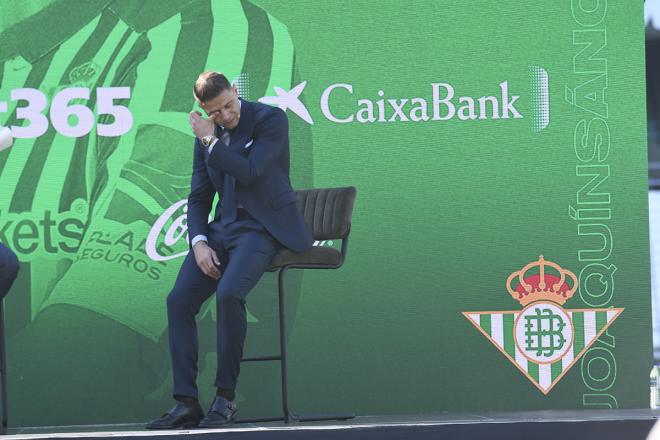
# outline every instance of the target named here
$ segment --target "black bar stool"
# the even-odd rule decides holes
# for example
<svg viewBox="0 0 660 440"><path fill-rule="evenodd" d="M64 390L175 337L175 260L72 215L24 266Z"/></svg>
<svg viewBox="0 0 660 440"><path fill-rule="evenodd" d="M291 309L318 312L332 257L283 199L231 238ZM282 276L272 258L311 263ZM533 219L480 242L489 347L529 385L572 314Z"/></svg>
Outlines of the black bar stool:
<svg viewBox="0 0 660 440"><path fill-rule="evenodd" d="M281 361L282 400L283 416L257 419L239 419L236 423L245 423L275 421L282 421L286 423L302 421L345 420L355 417L354 413L301 415L292 413L289 408L288 397L288 382L285 303L285 274L290 269L339 269L343 264L346 257L354 203L357 191L355 187L312 189L296 191L306 224L310 227L315 240L342 240L340 251L330 247L316 246L306 252L298 253L285 249L276 254L268 271L279 271L279 281L278 285L279 297L280 355L243 358L241 362Z"/></svg>

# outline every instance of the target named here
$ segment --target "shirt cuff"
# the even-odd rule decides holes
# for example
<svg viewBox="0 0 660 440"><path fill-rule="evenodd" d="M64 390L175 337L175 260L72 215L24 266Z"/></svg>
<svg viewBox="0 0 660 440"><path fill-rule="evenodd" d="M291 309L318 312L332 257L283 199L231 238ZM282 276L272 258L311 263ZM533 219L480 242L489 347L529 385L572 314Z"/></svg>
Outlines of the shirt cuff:
<svg viewBox="0 0 660 440"><path fill-rule="evenodd" d="M218 141L217 137L209 146L208 148L208 152L210 155L214 146Z"/></svg>
<svg viewBox="0 0 660 440"><path fill-rule="evenodd" d="M200 241L208 242L207 237L207 236L200 234L193 238L191 242L191 246L194 247L195 244Z"/></svg>

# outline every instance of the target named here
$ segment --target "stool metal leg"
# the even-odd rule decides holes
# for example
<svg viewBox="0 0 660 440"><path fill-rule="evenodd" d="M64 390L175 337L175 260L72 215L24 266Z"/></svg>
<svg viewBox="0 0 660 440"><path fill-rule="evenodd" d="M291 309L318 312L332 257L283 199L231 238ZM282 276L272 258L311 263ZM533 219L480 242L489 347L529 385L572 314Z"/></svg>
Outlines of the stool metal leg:
<svg viewBox="0 0 660 440"><path fill-rule="evenodd" d="M347 420L355 417L354 413L316 414L292 414L289 409L288 398L288 376L287 361L286 338L285 300L285 289L284 276L288 268L285 266L279 271L279 292L280 336L281 364L282 386L282 402L284 414L284 420L287 424L292 421L297 422L335 420Z"/></svg>
<svg viewBox="0 0 660 440"><path fill-rule="evenodd" d="M244 419L237 420L236 423L251 423L283 420L286 424L293 422L336 420L347 420L355 417L355 413L327 414L307 414L303 415L291 413L289 408L288 389L287 343L286 342L286 324L285 301L286 296L285 283L285 275L289 267L285 266L280 269L278 279L278 293L280 336L280 352L279 356L265 356L245 358L241 362L267 361L280 361L281 369L282 401L283 417Z"/></svg>
<svg viewBox="0 0 660 440"><path fill-rule="evenodd" d="M278 303L280 351L279 356L264 356L245 358L240 361L245 362L279 361L280 363L282 394L282 401L283 417L240 419L234 423L249 423L275 421L284 421L287 425L292 419L288 405L288 374L286 358L286 325L285 302L285 292L284 277L288 267L282 267L279 272L278 283Z"/></svg>
<svg viewBox="0 0 660 440"><path fill-rule="evenodd" d="M282 392L282 405L284 416L284 422L288 424L291 420L288 404L288 381L287 358L286 335L285 295L284 277L287 270L286 266L279 271L278 284L280 335L280 354L281 370Z"/></svg>
<svg viewBox="0 0 660 440"><path fill-rule="evenodd" d="M7 405L8 401L7 390L6 357L5 340L4 306L4 300L0 298L0 380L1 390L2 416L2 420L0 428L0 434L3 435L7 434L8 420L8 410Z"/></svg>

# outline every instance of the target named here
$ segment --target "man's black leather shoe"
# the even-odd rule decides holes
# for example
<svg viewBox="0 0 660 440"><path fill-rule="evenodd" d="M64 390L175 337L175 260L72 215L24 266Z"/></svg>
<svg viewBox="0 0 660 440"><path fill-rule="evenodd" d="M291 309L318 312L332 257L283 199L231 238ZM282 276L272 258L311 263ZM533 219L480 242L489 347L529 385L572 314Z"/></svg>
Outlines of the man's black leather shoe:
<svg viewBox="0 0 660 440"><path fill-rule="evenodd" d="M167 429L190 428L196 427L202 419L204 417L203 412L199 404L195 406L188 406L181 402L178 402L171 410L160 418L149 422L146 426L147 429Z"/></svg>
<svg viewBox="0 0 660 440"><path fill-rule="evenodd" d="M199 428L215 428L227 426L233 423L237 411L237 407L235 404L220 396L216 396L214 401L206 416L199 424Z"/></svg>

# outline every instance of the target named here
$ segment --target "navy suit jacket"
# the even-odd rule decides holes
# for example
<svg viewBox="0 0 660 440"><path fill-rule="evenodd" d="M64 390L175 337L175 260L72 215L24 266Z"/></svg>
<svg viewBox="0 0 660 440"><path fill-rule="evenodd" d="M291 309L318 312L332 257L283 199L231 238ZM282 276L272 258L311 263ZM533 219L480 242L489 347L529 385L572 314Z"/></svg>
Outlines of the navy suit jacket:
<svg viewBox="0 0 660 440"><path fill-rule="evenodd" d="M254 219L260 222L273 237L286 247L294 251L301 252L310 249L314 241L310 230L305 223L289 178L289 152L288 121L285 113L281 109L263 104L241 100L241 106L239 123L231 135L231 141L228 147L218 140L210 155L198 139L195 140L191 192L188 199L187 220L190 240L200 234L208 236L208 219L216 191L222 196L225 173L236 178L235 190L236 198ZM221 210L218 205L214 221L219 221ZM220 127L216 126L216 136L219 137Z"/></svg>

